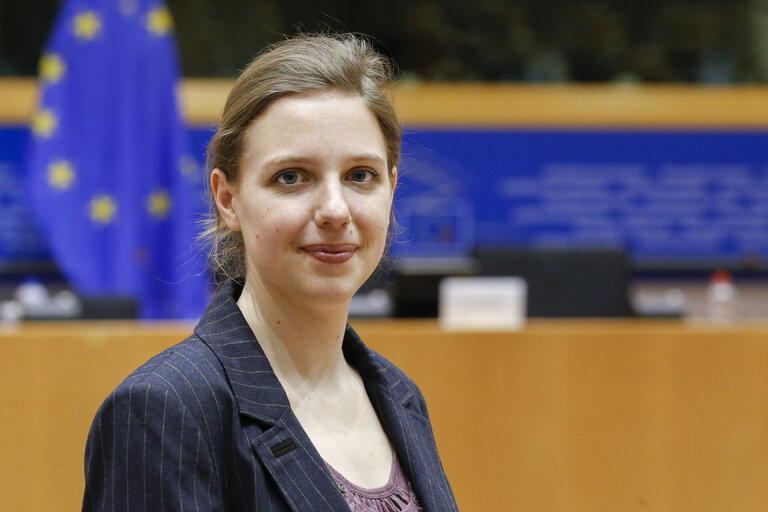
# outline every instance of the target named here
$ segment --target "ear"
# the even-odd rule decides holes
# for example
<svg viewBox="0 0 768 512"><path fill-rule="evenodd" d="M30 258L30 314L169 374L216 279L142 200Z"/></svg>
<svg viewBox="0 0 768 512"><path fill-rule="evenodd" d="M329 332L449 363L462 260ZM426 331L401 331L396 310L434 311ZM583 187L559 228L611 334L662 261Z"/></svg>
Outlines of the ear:
<svg viewBox="0 0 768 512"><path fill-rule="evenodd" d="M394 198L394 193L395 191L398 178L398 172L397 167L393 167L390 176L391 194Z"/></svg>
<svg viewBox="0 0 768 512"><path fill-rule="evenodd" d="M227 178L222 170L215 168L211 174L211 181L210 185L217 208L223 220L229 229L235 231L240 231L241 227L234 204L234 195L233 184L228 182Z"/></svg>

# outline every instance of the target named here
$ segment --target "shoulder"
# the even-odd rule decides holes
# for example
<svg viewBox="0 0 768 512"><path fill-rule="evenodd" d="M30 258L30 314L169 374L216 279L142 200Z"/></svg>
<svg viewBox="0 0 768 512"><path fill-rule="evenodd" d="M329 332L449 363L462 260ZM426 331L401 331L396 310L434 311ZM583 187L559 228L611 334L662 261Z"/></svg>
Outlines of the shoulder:
<svg viewBox="0 0 768 512"><path fill-rule="evenodd" d="M125 378L105 400L99 412L103 414L106 410L128 406L135 408L143 404L148 410L161 408L167 413L180 412L201 423L207 422L207 418L213 416L222 417L224 410L232 407L231 391L221 364L213 352L197 336L193 335L185 340L163 351L146 362ZM151 415L143 421L152 421Z"/></svg>
<svg viewBox="0 0 768 512"><path fill-rule="evenodd" d="M185 504L189 509L198 499L216 504L220 498L219 491L224 485L220 476L226 448L231 442L227 435L233 416L233 403L226 379L216 357L199 338L192 336L149 360L128 376L103 402L92 423L86 444L85 457L86 490L83 510L128 507L129 503L142 510L181 510ZM147 496L153 496L161 502L148 505ZM193 484L180 488L181 481Z"/></svg>
<svg viewBox="0 0 768 512"><path fill-rule="evenodd" d="M383 380L393 387L404 387L413 392L418 392L418 388L412 379L407 376L402 370L384 356L367 346L357 333L351 326L347 324L343 347L345 356L352 366L356 368L366 380Z"/></svg>
<svg viewBox="0 0 768 512"><path fill-rule="evenodd" d="M379 368L379 373L387 376L388 380L396 382L401 382L410 388L418 389L414 381L402 370L396 365L381 354L367 347L367 349L374 364Z"/></svg>
<svg viewBox="0 0 768 512"><path fill-rule="evenodd" d="M375 351L366 347L374 364L378 369L378 377L383 379L395 391L402 396L404 395L406 399L410 396L417 404L417 409L424 417L428 418L428 414L425 399L418 385L401 369L382 355Z"/></svg>
<svg viewBox="0 0 768 512"><path fill-rule="evenodd" d="M343 347L345 356L352 366L356 368L367 382L383 381L397 394L401 396L413 395L423 402L423 397L416 383L401 369L378 352L368 347L352 327L347 324Z"/></svg>
<svg viewBox="0 0 768 512"><path fill-rule="evenodd" d="M164 381L170 384L187 381L193 384L199 381L203 382L220 379L224 379L224 372L218 359L214 353L198 336L193 334L183 341L166 349L162 352L148 360L128 376L120 386L128 384L151 383L159 384Z"/></svg>

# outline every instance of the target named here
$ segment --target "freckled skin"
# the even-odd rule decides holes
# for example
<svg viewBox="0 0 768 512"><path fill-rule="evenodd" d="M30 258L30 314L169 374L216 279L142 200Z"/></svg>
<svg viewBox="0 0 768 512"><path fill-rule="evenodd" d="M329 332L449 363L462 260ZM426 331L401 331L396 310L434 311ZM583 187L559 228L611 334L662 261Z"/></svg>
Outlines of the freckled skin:
<svg viewBox="0 0 768 512"><path fill-rule="evenodd" d="M316 301L320 304L347 302L378 265L385 246L395 182L393 169L387 169L386 143L376 118L359 96L339 92L324 92L306 95L289 96L276 101L254 121L248 131L237 186L232 188L231 215L222 214L230 228L242 231L245 248L248 288L265 297ZM306 247L335 244L353 247L351 258L340 263L316 258Z"/></svg>

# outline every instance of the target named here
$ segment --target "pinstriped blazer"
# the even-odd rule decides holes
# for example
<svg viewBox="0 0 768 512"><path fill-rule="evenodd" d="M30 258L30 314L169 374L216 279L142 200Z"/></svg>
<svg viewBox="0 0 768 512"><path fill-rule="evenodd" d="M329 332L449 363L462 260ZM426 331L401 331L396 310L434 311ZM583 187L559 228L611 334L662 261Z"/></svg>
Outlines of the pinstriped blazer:
<svg viewBox="0 0 768 512"><path fill-rule="evenodd" d="M235 302L242 289L230 282L221 289L203 315L192 336L146 362L117 387L99 408L88 435L85 459L85 488L83 510L242 511L349 511L345 501L320 456L290 408L287 396ZM439 457L422 393L406 375L383 357L367 348L349 326L342 347L346 358L361 374L369 397L425 512L450 512L458 510Z"/></svg>

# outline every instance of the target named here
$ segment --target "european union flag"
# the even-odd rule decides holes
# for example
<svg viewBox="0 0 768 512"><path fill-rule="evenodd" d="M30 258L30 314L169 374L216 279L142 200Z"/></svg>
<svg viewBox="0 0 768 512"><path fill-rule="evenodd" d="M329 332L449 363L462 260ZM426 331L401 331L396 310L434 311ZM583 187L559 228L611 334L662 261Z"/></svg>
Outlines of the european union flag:
<svg viewBox="0 0 768 512"><path fill-rule="evenodd" d="M51 251L68 280L80 293L133 295L140 298L143 318L195 317L202 311L206 298L206 277L202 275L204 258L195 244L196 218L206 209L201 176L195 159L187 153L186 136L177 105L176 88L179 76L170 14L160 0L71 0L64 2L40 67L40 99L32 124L33 139L29 173L32 206L49 241Z"/></svg>

